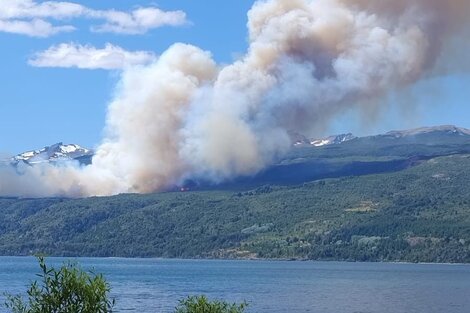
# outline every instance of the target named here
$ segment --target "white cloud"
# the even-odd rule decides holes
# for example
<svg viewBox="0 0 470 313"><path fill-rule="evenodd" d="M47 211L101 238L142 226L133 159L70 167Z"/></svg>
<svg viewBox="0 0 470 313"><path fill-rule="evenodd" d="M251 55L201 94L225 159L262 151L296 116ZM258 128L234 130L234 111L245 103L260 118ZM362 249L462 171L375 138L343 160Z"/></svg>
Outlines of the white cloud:
<svg viewBox="0 0 470 313"><path fill-rule="evenodd" d="M47 1L38 3L32 0L3 0L0 9L0 19L17 19L40 18L50 18L59 19L75 17L83 15L87 9L83 6L79 4L68 2Z"/></svg>
<svg viewBox="0 0 470 313"><path fill-rule="evenodd" d="M144 7L135 9L129 12L113 10L95 10L73 2L53 1L38 2L35 0L0 0L2 2L0 6L0 31L39 37L46 37L61 32L74 30L75 28L70 25L62 25L56 26L51 23L50 18L57 21L70 20L76 18L82 18L98 20L103 20L104 23L96 26L92 26L91 30L97 32L109 32L127 34L142 34L159 27L166 26L178 26L187 24L186 13L182 11L164 11L155 7ZM39 30L35 29L39 26Z"/></svg>
<svg viewBox="0 0 470 313"><path fill-rule="evenodd" d="M100 16L106 20L106 23L92 28L95 32L110 32L126 34L141 34L145 33L149 30L167 25L170 26L179 26L187 23L186 14L182 11L174 11L166 12L156 8L151 7L149 8L139 8L129 13L111 10L107 11L94 12L94 16Z"/></svg>
<svg viewBox="0 0 470 313"><path fill-rule="evenodd" d="M50 23L41 19L34 19L29 21L17 20L0 20L0 31L5 32L24 35L35 37L48 37L52 35L56 34L60 32L70 32L76 29L72 26L68 25L60 26L54 26Z"/></svg>
<svg viewBox="0 0 470 313"><path fill-rule="evenodd" d="M36 53L28 62L31 66L38 67L52 67L90 69L105 69L107 70L120 69L131 66L150 63L156 58L153 53L145 51L127 51L120 47L107 43L103 49L99 49L89 45L80 45L72 43L62 43L64 44L55 45L44 51Z"/></svg>

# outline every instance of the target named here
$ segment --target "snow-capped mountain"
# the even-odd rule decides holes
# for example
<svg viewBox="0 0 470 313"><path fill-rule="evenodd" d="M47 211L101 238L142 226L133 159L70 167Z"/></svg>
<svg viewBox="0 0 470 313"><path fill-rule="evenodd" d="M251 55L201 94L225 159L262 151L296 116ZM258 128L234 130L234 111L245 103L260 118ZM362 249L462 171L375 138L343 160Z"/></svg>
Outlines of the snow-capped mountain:
<svg viewBox="0 0 470 313"><path fill-rule="evenodd" d="M47 162L56 162L70 160L77 160L82 163L89 163L93 154L93 150L87 149L75 144L68 144L58 143L53 145L37 150L28 151L17 155L11 158L11 162L15 164L20 162L24 162L28 164L35 164Z"/></svg>
<svg viewBox="0 0 470 313"><path fill-rule="evenodd" d="M343 134L331 136L325 138L319 139L312 139L310 142L311 145L318 147L328 145L340 144L344 142L352 140L358 138L353 135L353 134L349 133L347 134Z"/></svg>

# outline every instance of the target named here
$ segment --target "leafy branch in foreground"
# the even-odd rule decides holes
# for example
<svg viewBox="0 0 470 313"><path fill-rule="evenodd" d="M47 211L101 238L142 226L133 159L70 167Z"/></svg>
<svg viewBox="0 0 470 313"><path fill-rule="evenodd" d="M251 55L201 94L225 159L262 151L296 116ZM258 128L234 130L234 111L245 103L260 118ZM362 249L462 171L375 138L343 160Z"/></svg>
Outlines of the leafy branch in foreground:
<svg viewBox="0 0 470 313"><path fill-rule="evenodd" d="M33 282L27 292L27 299L26 301L20 296L7 295L7 300L5 305L13 313L106 313L111 312L114 305L114 300L109 300L108 295L111 288L102 275L97 275L85 272L72 263L64 264L60 269L48 268L43 257L38 257L41 273L37 275L41 278L41 282Z"/></svg>
<svg viewBox="0 0 470 313"><path fill-rule="evenodd" d="M176 308L175 313L244 313L248 303L236 304L231 304L224 301L219 301L217 300L213 301L209 301L207 297L203 296L192 296L185 299L181 300L179 304Z"/></svg>

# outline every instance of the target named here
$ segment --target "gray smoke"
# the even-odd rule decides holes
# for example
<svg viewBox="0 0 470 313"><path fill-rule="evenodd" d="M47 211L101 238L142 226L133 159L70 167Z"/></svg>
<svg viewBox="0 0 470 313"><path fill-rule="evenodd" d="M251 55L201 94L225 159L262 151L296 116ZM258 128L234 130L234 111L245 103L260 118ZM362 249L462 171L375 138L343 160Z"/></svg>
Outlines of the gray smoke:
<svg viewBox="0 0 470 313"><path fill-rule="evenodd" d="M165 189L188 178L205 178L216 182L254 173L264 168L289 149L291 144L288 133L292 131L305 132L327 126L335 115L351 107L367 103L364 111L373 110L370 105L390 91L409 86L431 74L438 60L443 61L442 52L447 43L468 28L467 17L470 7L469 0L271 0L256 2L248 14L249 48L244 58L220 69L209 53L190 45L174 44L153 65L128 69L124 72L115 97L109 107L106 125L106 135L98 149L92 165L85 167L70 165L59 167L46 166L23 169L22 175L11 172L0 177L0 194L19 195L67 195L72 196L105 195L126 192L150 192Z"/></svg>

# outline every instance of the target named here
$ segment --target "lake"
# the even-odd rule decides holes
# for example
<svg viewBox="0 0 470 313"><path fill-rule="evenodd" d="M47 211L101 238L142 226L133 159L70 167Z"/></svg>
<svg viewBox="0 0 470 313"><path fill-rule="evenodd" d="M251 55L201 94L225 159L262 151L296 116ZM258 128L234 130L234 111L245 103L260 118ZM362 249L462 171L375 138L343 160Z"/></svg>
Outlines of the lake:
<svg viewBox="0 0 470 313"><path fill-rule="evenodd" d="M250 303L249 312L264 313L307 312L330 313L400 313L455 313L470 312L470 265L364 263L320 262L189 260L98 258L80 258L76 260L86 269L91 269L99 273L103 273L112 286L112 294L117 300L116 312L136 312L141 313L172 312L178 300L188 295L206 294L211 298L218 298L239 302L245 300ZM34 257L0 257L0 293L23 293L29 282L36 279L35 274L39 269ZM66 259L56 258L48 258L48 264L59 265Z"/></svg>

